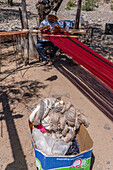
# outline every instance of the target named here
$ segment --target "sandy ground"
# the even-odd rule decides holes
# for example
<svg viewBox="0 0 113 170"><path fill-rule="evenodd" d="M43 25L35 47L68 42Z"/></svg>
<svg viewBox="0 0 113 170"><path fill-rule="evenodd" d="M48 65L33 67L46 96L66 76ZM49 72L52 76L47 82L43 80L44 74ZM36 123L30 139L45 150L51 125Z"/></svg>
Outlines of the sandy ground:
<svg viewBox="0 0 113 170"><path fill-rule="evenodd" d="M86 116L90 124L87 129L91 136L94 142L91 170L112 170L113 164L113 149L113 122L112 124L113 116L113 94L102 85L98 82L88 73L79 66L74 64L70 64L70 60L62 53L61 55L57 54L57 62L53 65L49 64L46 66L40 66L40 63L32 63L26 67L21 64L16 66L15 57L12 50L4 55L3 55L1 60L2 64L0 78L1 76L0 89L0 111L1 115L0 122L0 170L25 170L36 170L35 162L35 158L31 143L31 137L28 124L28 119L32 109L37 105L40 100L47 97L51 97L52 94L61 94L64 101L70 101L76 108L81 109ZM21 68L16 69L20 66Z"/></svg>

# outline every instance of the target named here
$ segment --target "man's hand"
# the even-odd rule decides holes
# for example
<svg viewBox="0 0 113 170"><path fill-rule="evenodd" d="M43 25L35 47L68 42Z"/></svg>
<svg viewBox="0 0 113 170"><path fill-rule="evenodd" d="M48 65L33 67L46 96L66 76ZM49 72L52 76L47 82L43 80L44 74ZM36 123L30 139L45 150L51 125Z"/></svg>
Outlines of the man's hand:
<svg viewBox="0 0 113 170"><path fill-rule="evenodd" d="M54 29L55 29L62 28L60 27L56 24L54 27Z"/></svg>
<svg viewBox="0 0 113 170"><path fill-rule="evenodd" d="M41 31L47 29L47 30L51 30L53 28L49 25L45 25L45 26L39 28Z"/></svg>
<svg viewBox="0 0 113 170"><path fill-rule="evenodd" d="M50 30L53 28L49 25L45 26L46 28L44 29Z"/></svg>
<svg viewBox="0 0 113 170"><path fill-rule="evenodd" d="M59 32L65 32L67 30L64 28L60 27L56 24L54 27L54 31L52 31L56 33Z"/></svg>

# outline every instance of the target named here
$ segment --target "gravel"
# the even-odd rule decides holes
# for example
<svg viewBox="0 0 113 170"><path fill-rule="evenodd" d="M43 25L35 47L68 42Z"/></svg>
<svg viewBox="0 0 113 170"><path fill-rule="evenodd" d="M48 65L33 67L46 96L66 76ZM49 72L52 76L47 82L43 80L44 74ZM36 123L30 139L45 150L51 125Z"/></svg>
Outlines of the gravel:
<svg viewBox="0 0 113 170"><path fill-rule="evenodd" d="M4 30L8 31L13 30L17 30L21 29L21 24L19 14L19 7L21 7L21 2L20 0L16 0L16 4L14 1L14 6L10 7L7 6L7 3L2 0L3 3L0 4L0 29L1 31ZM113 11L111 11L110 6L110 4L106 4L102 5L102 4L98 7L100 8L95 8L94 11L90 11L86 12L87 11L81 11L81 15L83 16L84 20L89 22L90 23L94 23L101 24L103 29L105 28L105 23L113 23ZM37 20L38 16L37 15L37 11L35 7L37 0L31 1L32 0L27 0L27 8L28 20L29 28L36 27L37 25ZM69 0L64 0L66 1L63 1L58 11L58 16L60 20L65 19L71 20L75 19L76 15L77 7L70 8L72 9L70 10L66 10L65 8L68 1ZM19 5L16 5L17 4Z"/></svg>

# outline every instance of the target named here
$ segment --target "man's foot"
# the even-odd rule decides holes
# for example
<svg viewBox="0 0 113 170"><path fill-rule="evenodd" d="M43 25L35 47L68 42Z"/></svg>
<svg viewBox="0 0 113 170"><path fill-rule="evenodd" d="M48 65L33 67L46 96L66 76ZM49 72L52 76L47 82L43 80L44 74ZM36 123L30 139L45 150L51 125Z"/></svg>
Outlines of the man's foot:
<svg viewBox="0 0 113 170"><path fill-rule="evenodd" d="M51 57L51 62L54 64L57 60L56 61L56 57L55 55L52 59Z"/></svg>
<svg viewBox="0 0 113 170"><path fill-rule="evenodd" d="M48 61L43 61L41 64L41 66L48 64Z"/></svg>

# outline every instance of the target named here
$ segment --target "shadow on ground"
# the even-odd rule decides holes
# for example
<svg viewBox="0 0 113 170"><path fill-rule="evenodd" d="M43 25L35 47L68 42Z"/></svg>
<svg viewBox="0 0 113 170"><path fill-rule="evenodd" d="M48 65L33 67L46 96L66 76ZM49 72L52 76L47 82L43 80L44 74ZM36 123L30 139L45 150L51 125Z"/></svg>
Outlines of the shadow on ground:
<svg viewBox="0 0 113 170"><path fill-rule="evenodd" d="M19 10L13 9L4 9L0 8L0 14L1 18L0 16L0 22L3 22L4 20L8 21L9 20L15 20L20 19L20 17ZM34 14L29 11L27 11L27 15L28 19L35 17L37 17L36 14Z"/></svg>
<svg viewBox="0 0 113 170"><path fill-rule="evenodd" d="M42 96L39 93L39 89L45 89L47 86L40 82L30 80L28 81L23 81L15 82L13 79L9 84L4 86L2 84L0 87L0 93L1 97L0 101L2 104L3 110L2 117L6 122L10 142L14 159L14 162L8 165L7 169L11 170L9 169L17 168L17 165L25 169L27 169L27 166L24 154L22 149L14 122L14 119L21 118L24 116L22 115L13 115L13 113L10 108L9 103L14 104L16 100L19 104L19 102L24 102L24 104L29 104L30 100L34 101ZM54 65L60 73L61 73L75 85L88 99L106 115L109 119L113 121L113 93L110 91L99 82L86 71L78 65L76 64L70 59L65 55L62 54L57 57L57 61L54 64ZM23 78L24 76L28 70L29 69L33 67L38 67L39 65L38 63L32 62L31 64L26 67L21 66L15 69L9 70L4 70L4 71L0 73L5 76L0 80L0 83L12 74L19 71L23 70L25 71L22 75ZM45 80L47 81L53 81L57 79L57 75L53 75L53 76ZM94 155L92 155L91 167L92 169L95 159ZM21 157L21 161L19 163L19 161ZM46 66L46 71L48 66Z"/></svg>
<svg viewBox="0 0 113 170"><path fill-rule="evenodd" d="M39 94L39 90L41 89L45 89L47 86L40 82L36 81L29 80L27 81L22 81L16 82L11 80L9 81L11 82L6 85L0 85L0 103L2 104L3 112L0 112L0 121L5 120L9 137L10 144L12 151L14 162L11 163L7 165L6 170L17 169L23 169L27 170L28 169L25 156L23 152L23 151L18 134L15 124L14 119L20 119L25 115L15 113L12 109L11 111L10 105L14 104L13 105L14 108L16 106L14 105L21 103L28 109L29 104L30 100L35 101L33 104L42 96ZM2 129L1 128L1 133L2 133ZM32 109L34 108L29 108ZM2 134L0 135L3 136ZM0 127L2 128L4 127Z"/></svg>
<svg viewBox="0 0 113 170"><path fill-rule="evenodd" d="M17 167L24 168L26 170L28 169L27 166L24 153L23 152L22 148L18 135L17 131L15 126L14 119L18 118L22 118L24 116L22 115L16 115L16 117L12 115L12 111L10 109L9 103L8 96L6 92L1 92L0 101L2 104L3 110L3 114L2 119L4 119L6 123L8 133L11 147L14 160L15 161L8 165L7 164L6 170L17 169L19 168Z"/></svg>

